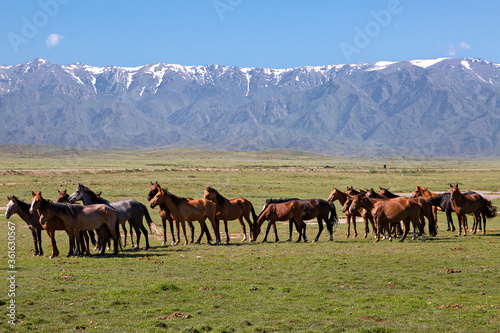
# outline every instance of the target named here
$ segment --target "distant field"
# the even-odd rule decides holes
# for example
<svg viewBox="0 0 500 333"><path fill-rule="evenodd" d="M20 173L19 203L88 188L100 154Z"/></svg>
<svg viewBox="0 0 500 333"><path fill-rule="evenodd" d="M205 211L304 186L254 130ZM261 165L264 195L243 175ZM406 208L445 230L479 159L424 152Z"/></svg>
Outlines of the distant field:
<svg viewBox="0 0 500 333"><path fill-rule="evenodd" d="M162 246L159 235L150 238L152 248L146 253L142 239L140 249L135 251L127 247L118 256L66 258L67 238L61 231L57 236L61 257L51 260L49 236L42 234L45 257L33 257L31 234L17 215L10 219L16 226L16 295L17 331L57 332L83 329L93 332L262 332L286 331L335 332L494 332L500 330L500 289L498 278L500 266L500 220L498 216L488 221L486 234L455 238L455 233L445 231L444 216L440 212L438 235L423 243L409 239L403 243L383 241L374 245L372 236L345 239L346 225L340 223L330 244L325 232L318 243L285 243L289 227L282 223L278 225L281 242L276 244L272 233L267 244L261 243L262 235L255 244L240 244L243 234L237 221L230 222L231 246ZM31 199L31 191L41 191L44 197L54 199L58 190L65 189L71 194L81 182L111 201L132 198L147 205L146 196L151 181L156 181L177 195L201 198L204 187L211 185L228 198L243 196L253 202L258 212L267 197L327 198L334 186L343 190L348 186L368 188L389 187L395 193L411 193L418 184L434 191L447 191L450 183L459 184L460 188L480 191L492 197L494 205L500 206L500 159L455 159L402 156L381 158L344 158L285 150L253 152L218 152L196 149L154 150L86 150L41 146L0 146L0 182L4 208L7 203L6 195L15 195L27 201ZM0 234L0 243L7 244L7 222L4 217L4 232ZM10 297L3 292L0 301L5 314ZM13 331L5 316L0 325L2 331ZM317 232L317 223L308 224L309 239ZM154 222L160 224L157 209L149 209ZM0 256L7 263L7 249ZM363 226L358 221L358 235ZM337 202L337 212L343 217ZM197 234L200 226L195 222ZM8 269L2 268L6 277Z"/></svg>

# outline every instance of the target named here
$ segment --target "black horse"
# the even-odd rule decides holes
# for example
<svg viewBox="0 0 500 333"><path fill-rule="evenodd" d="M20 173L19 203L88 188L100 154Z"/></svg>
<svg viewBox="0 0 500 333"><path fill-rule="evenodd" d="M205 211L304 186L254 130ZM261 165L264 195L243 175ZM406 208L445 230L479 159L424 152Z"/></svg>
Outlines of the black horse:
<svg viewBox="0 0 500 333"><path fill-rule="evenodd" d="M279 203L293 201L303 202L306 208L306 213L303 217L303 220L309 220L315 218L317 218L319 230L314 242L317 242L323 230L323 222L324 220L330 235L329 241L333 241L333 226L338 223L338 218L335 207L333 203L322 199L301 199L288 198L284 199L267 199L262 211L264 211L267 206L272 203ZM290 219L289 224L290 236L288 241L291 241L292 237L294 219ZM304 227L303 238L307 240L305 233L307 232Z"/></svg>
<svg viewBox="0 0 500 333"><path fill-rule="evenodd" d="M452 231L452 232L456 230L454 224L453 225L453 220L451 215L454 211L452 207L451 197L449 192L446 192L432 197L426 200L433 206L436 206L440 208L446 215L448 226L448 227L447 231ZM476 192L467 192L463 194L466 195L474 193Z"/></svg>

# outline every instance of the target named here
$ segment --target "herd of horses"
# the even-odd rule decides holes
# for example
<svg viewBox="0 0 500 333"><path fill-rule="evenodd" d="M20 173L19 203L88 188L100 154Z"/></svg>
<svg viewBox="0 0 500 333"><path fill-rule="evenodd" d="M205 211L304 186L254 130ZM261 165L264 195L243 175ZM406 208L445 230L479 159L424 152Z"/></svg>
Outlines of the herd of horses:
<svg viewBox="0 0 500 333"><path fill-rule="evenodd" d="M450 185L450 191L443 193L432 192L418 185L409 198L397 195L384 188L379 191L348 188L345 192L334 187L327 199L267 199L261 213L257 215L252 203L243 197L228 200L212 187L204 188L204 199L196 199L177 196L152 181L147 196L151 208L157 207L163 226L163 246L167 243L167 219L169 223L173 245L179 244L181 227L186 244L200 243L204 235L210 245L213 239L206 222L208 218L214 232L216 245L221 243L219 227L219 221L223 219L227 243L229 242L228 221L238 220L244 234L242 241L256 241L264 221L268 222L263 242L266 242L271 226L275 234L275 241L279 242L276 221L288 221L291 241L294 226L299 235L298 241L307 241L305 220L317 219L319 229L314 241L318 241L325 224L329 233L329 241L333 241L333 231L339 221L334 202L338 200L346 217L347 223L346 237L350 237L350 227L352 223L354 233L353 237L357 236L356 217L364 218L364 239L370 231L369 223L375 235L375 242L379 242L381 233L392 241L392 236L401 236L400 243L406 238L412 224L415 238L418 231L424 242L426 225L431 236L437 235L437 210L446 213L448 231L455 231L451 213L456 212L459 229L458 235L467 235L467 215L472 214L474 220L471 232L476 233L478 229L486 233L486 219L496 216L496 206L476 192L462 193L457 185ZM43 255L41 233L44 229L50 238L52 249L51 258L59 256L55 235L56 230L64 230L69 238L69 256L90 255L90 244L94 244L102 255L112 239L116 255L122 247L119 226L124 230L124 247L127 243L127 230L125 224L129 222L132 247L138 248L143 233L147 251L149 247L148 231L143 224L144 217L150 229L154 224L145 205L133 199L110 202L80 183L77 190L69 196L66 191L58 191L56 202L43 198L41 192L32 192L32 202L28 203L10 195L5 214L6 219L17 213L27 224L32 233L34 245L34 255ZM200 223L200 236L194 243L194 221ZM136 243L132 242L133 230L136 234ZM186 222L190 230L190 240L186 229ZM247 235L246 224L249 230L249 239Z"/></svg>

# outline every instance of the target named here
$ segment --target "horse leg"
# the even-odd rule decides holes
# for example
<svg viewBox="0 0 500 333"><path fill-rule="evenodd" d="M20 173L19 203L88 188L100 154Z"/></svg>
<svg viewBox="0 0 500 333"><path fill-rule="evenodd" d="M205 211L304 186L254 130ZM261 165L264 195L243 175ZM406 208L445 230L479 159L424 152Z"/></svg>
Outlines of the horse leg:
<svg viewBox="0 0 500 333"><path fill-rule="evenodd" d="M246 227L244 223L243 216L242 218L243 214L242 216L238 217L238 221L240 224L242 228L243 234L244 232L244 236L242 240L240 241L243 242L247 240L246 230Z"/></svg>
<svg viewBox="0 0 500 333"><path fill-rule="evenodd" d="M134 226L136 230L137 238L136 248L139 248L139 246L141 231L144 236L144 237L146 244L145 251L149 250L149 241L148 232L143 223L143 217L139 217L141 218L134 219Z"/></svg>
<svg viewBox="0 0 500 333"><path fill-rule="evenodd" d="M32 237L34 245L35 251L33 255L34 256L39 256L38 242L36 230L30 230L32 234Z"/></svg>
<svg viewBox="0 0 500 333"><path fill-rule="evenodd" d="M88 233L86 232L88 231L81 231L81 232L83 239L82 246L84 246L84 249L82 249L83 251L85 256L90 256L89 245L90 242Z"/></svg>
<svg viewBox="0 0 500 333"><path fill-rule="evenodd" d="M224 219L224 223L226 235L226 244L228 244L230 240L228 229L228 223L227 219Z"/></svg>
<svg viewBox="0 0 500 333"><path fill-rule="evenodd" d="M320 236L323 230L324 226L323 225L323 221L321 217L320 219L319 215L317 218L318 226L319 229L317 235L314 240L313 242L318 242Z"/></svg>
<svg viewBox="0 0 500 333"><path fill-rule="evenodd" d="M455 226L454 226L451 213L452 213L452 210L446 210L445 212L447 219L448 227L447 231L451 231L450 230L453 232L456 230ZM457 215L457 220L458 218L458 213ZM460 220L458 220L459 222L460 225ZM450 228L451 225L451 230Z"/></svg>
<svg viewBox="0 0 500 333"><path fill-rule="evenodd" d="M55 238L55 234L54 230L50 229L46 229L46 232L49 237L51 241L52 252L50 257L51 259L58 256L59 254L58 248L57 247Z"/></svg>
<svg viewBox="0 0 500 333"><path fill-rule="evenodd" d="M127 230L125 225L125 221L122 225L122 227L124 234L124 242L123 246L126 247L127 245Z"/></svg>
<svg viewBox="0 0 500 333"><path fill-rule="evenodd" d="M350 226L351 220L351 216L346 210L346 212L345 216L346 214L347 228L347 232L345 236L345 238L349 238L350 236Z"/></svg>
<svg viewBox="0 0 500 333"><path fill-rule="evenodd" d="M356 238L357 236L356 218L355 216L351 216L352 220L353 229L354 233L353 238Z"/></svg>
<svg viewBox="0 0 500 333"><path fill-rule="evenodd" d="M289 240L288 238L286 242L290 242L292 241L293 227L294 223L294 219L293 218L289 220Z"/></svg>
<svg viewBox="0 0 500 333"><path fill-rule="evenodd" d="M376 232L375 241L373 242L379 242L380 240L380 233L382 228L381 223L381 221L377 220L376 221L377 228L374 228L375 234Z"/></svg>
<svg viewBox="0 0 500 333"><path fill-rule="evenodd" d="M162 218L163 233L164 233L163 237L163 241L162 245L166 245L167 240L167 236L166 231L167 233L166 226L166 219L164 219Z"/></svg>
<svg viewBox="0 0 500 333"><path fill-rule="evenodd" d="M130 235L131 247L137 249L139 246L140 235L140 231L138 230L137 225L136 223L129 220L128 223L129 223L130 231ZM133 235L133 230L135 229L137 237L136 243L134 246Z"/></svg>
<svg viewBox="0 0 500 333"><path fill-rule="evenodd" d="M190 243L194 243L194 234L195 228L192 222L191 221L187 221L188 226L190 229L191 235L191 239Z"/></svg>
<svg viewBox="0 0 500 333"><path fill-rule="evenodd" d="M271 226L273 222L272 223L270 219L268 222L268 224L266 229L266 233L265 236L263 240L263 242L267 242L267 237L270 230Z"/></svg>
<svg viewBox="0 0 500 333"><path fill-rule="evenodd" d="M188 245L189 242L187 237L185 221L183 220L181 221L176 221L177 227L179 229L179 223L180 223L184 235L185 241L184 245ZM178 240L179 238L179 231L178 232Z"/></svg>
<svg viewBox="0 0 500 333"><path fill-rule="evenodd" d="M301 238L301 236L304 240L304 242L307 242L308 240L306 236L306 226L307 226L305 222L302 221L304 220L298 220L300 221L296 221L296 228L299 233L299 238L297 242L300 242ZM299 229L300 227L300 231Z"/></svg>
<svg viewBox="0 0 500 333"><path fill-rule="evenodd" d="M273 223L273 228L275 235L275 241L276 243L279 242L278 234L276 224L274 220Z"/></svg>
<svg viewBox="0 0 500 333"><path fill-rule="evenodd" d="M405 239L409 231L410 225L410 218L406 218L403 222L403 235L400 239L399 242L404 242ZM399 226L399 223L398 224Z"/></svg>

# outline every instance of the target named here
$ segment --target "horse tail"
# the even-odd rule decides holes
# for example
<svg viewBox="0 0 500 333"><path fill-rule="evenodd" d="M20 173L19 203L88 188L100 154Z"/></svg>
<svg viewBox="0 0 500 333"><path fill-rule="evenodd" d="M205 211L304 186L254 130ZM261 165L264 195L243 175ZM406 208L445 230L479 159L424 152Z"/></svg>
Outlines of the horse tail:
<svg viewBox="0 0 500 333"><path fill-rule="evenodd" d="M144 211L144 215L145 217L151 233L152 232L153 232L151 228L151 225L153 222L151 218L147 208L146 206L142 204L143 209Z"/></svg>
<svg viewBox="0 0 500 333"><path fill-rule="evenodd" d="M496 206L493 206L490 200L485 199L485 203L482 214L483 213L487 218L492 218L496 216L497 208Z"/></svg>
<svg viewBox="0 0 500 333"><path fill-rule="evenodd" d="M330 213L329 222L330 222L332 226L336 226L338 223L338 217L337 215L335 206L333 202L328 201L328 203L330 207Z"/></svg>
<svg viewBox="0 0 500 333"><path fill-rule="evenodd" d="M437 236L437 233L436 222L434 218L434 215L432 207L433 207L429 202L429 205L426 214L428 216L429 224L429 234L432 236Z"/></svg>
<svg viewBox="0 0 500 333"><path fill-rule="evenodd" d="M253 204L251 203L250 202L251 212L254 225L257 222L258 218L260 215L258 216L256 215Z"/></svg>

